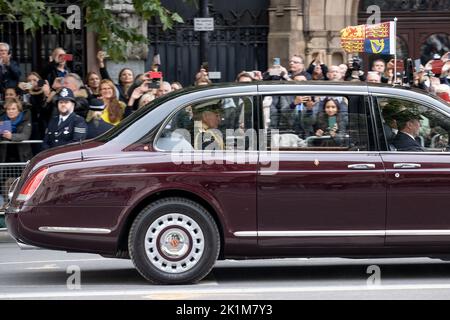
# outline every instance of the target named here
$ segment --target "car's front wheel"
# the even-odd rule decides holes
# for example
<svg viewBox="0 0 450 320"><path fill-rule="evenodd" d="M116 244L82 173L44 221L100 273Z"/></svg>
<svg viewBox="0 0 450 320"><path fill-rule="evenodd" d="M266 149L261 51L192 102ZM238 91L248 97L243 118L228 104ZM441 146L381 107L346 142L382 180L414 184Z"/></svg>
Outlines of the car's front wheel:
<svg viewBox="0 0 450 320"><path fill-rule="evenodd" d="M142 210L134 221L130 231L128 244L130 257L139 273L150 282L157 284L181 284L197 282L206 276L212 269L218 256L220 248L220 238L217 226L211 215L200 205L192 201L182 198L167 198L156 201Z"/></svg>

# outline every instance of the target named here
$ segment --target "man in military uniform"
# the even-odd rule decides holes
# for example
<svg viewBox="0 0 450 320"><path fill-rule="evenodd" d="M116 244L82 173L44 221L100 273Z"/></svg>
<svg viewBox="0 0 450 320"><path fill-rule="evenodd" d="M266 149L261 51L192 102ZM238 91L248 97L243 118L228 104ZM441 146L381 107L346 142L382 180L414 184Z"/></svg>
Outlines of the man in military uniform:
<svg viewBox="0 0 450 320"><path fill-rule="evenodd" d="M64 145L74 142L78 142L86 138L87 129L87 125L84 119L73 112L75 107L76 101L72 90L64 87L55 98L58 108L59 115L52 118L45 133L43 145L43 149L46 149Z"/></svg>
<svg viewBox="0 0 450 320"><path fill-rule="evenodd" d="M211 102L207 104L202 104L198 105L193 108L194 115L196 119L194 126L194 150L224 150L224 144L223 135L219 128L222 118L222 108L219 100L217 103Z"/></svg>

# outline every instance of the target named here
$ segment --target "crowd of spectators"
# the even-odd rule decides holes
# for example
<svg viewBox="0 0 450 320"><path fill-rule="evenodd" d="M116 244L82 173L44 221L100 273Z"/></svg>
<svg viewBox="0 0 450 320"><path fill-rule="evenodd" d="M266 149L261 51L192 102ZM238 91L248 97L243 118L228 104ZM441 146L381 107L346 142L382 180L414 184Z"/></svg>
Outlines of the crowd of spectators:
<svg viewBox="0 0 450 320"><path fill-rule="evenodd" d="M98 136L118 124L125 118L151 101L172 91L181 89L182 85L178 82L170 83L162 80L157 87L152 86L147 74L135 75L130 68L123 68L118 75L118 83L113 82L107 70L105 62L107 55L101 51L97 53L98 71L89 71L84 81L78 74L71 72L67 65L67 54L63 48L55 48L51 54L50 61L42 73L30 72L20 82L22 76L18 63L11 58L11 51L8 44L0 42L0 91L2 99L2 105L0 109L0 120L2 124L1 141L19 142L26 140L45 141L41 144L22 144L6 143L0 145L0 162L25 162L43 149ZM275 58L272 65L265 71L243 71L237 75L236 81L243 82L272 80L297 81L362 81L393 84L402 84L403 75L395 75L394 62L378 59L373 62L369 72L364 73L361 59L354 57L345 64L327 66L325 52L320 52L307 67L301 55L292 55L287 68L281 66L279 58ZM450 89L450 62L448 53L441 57L437 57L415 72L409 85L421 88L448 100ZM202 68L193 78L193 84L199 86L211 84L207 70ZM327 123L326 104L322 104L324 117L320 122ZM438 59L440 63L440 70L434 68ZM332 100L329 104L330 111L334 104Z"/></svg>

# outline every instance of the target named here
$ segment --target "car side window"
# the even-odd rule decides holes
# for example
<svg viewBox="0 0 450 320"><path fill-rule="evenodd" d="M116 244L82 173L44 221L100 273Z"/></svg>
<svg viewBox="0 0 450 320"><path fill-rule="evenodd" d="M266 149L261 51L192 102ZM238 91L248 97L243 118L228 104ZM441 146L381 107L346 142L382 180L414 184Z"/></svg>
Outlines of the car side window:
<svg viewBox="0 0 450 320"><path fill-rule="evenodd" d="M270 136L268 143L271 150L300 151L365 151L370 150L368 132L368 116L364 96L318 96L303 94L299 96L273 96L263 98L264 124Z"/></svg>
<svg viewBox="0 0 450 320"><path fill-rule="evenodd" d="M184 107L175 114L165 126L155 144L158 150L178 152L210 150L257 150L257 141L255 133L253 129L253 113L254 97L244 96L240 97L234 97L211 99L207 100Z"/></svg>
<svg viewBox="0 0 450 320"><path fill-rule="evenodd" d="M440 112L418 102L413 102L397 98L377 97L378 106L383 119L383 129L386 140L390 150L399 152L403 151L412 152L438 152L449 151L449 142L450 120L447 116Z"/></svg>

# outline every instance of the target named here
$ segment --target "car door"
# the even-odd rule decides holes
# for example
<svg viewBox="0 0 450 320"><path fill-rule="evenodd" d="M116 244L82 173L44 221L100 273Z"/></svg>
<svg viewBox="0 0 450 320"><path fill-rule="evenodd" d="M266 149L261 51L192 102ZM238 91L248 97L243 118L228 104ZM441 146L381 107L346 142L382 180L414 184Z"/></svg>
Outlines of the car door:
<svg viewBox="0 0 450 320"><path fill-rule="evenodd" d="M265 121L269 124L268 151L260 150L260 164L257 178L258 192L258 244L265 247L371 247L384 245L386 195L385 180L385 173L382 160L376 148L370 109L364 92L349 94L330 93L330 88L325 92L308 93L304 88L288 97L288 101L296 100L294 95L313 96L315 101L314 106L310 108L317 118L314 122L318 123L324 108L320 103L325 101L327 96L344 103L339 107L340 113L346 106L347 126L339 143L327 141L328 138L316 136L315 131L307 130L285 133L289 125L285 126L273 115L278 112L272 102L270 119ZM302 135L303 142L298 142L297 147L285 142L286 138ZM278 101L281 96L273 95L273 101ZM300 109L291 107L287 110ZM294 125L296 131L299 127ZM282 131L274 133L278 129Z"/></svg>
<svg viewBox="0 0 450 320"><path fill-rule="evenodd" d="M401 121L405 122L393 108L410 110L420 116L420 128L419 135L416 139L423 148L423 151L399 151L404 149L396 149L395 140L386 144L391 144L391 148L387 148L381 155L386 168L387 178L387 210L386 245L393 246L446 245L450 244L450 200L449 196L450 184L450 155L448 143L450 128L450 119L448 114L427 101L404 97L391 97L375 94L374 101L386 123L396 126L395 130L403 131ZM385 126L385 136L390 136L389 125Z"/></svg>

